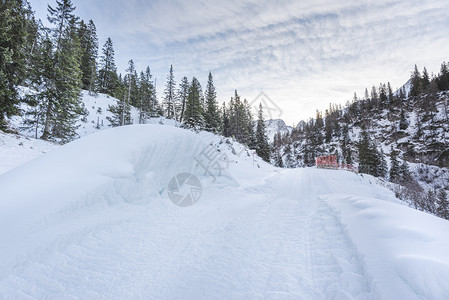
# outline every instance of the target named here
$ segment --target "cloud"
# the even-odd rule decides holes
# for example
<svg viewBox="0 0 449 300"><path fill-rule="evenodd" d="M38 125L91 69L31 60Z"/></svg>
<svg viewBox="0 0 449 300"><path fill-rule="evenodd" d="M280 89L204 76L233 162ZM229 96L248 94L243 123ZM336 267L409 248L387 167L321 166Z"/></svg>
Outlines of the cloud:
<svg viewBox="0 0 449 300"><path fill-rule="evenodd" d="M448 58L449 40L446 36L449 29L449 4L446 0L424 1L409 0L345 1L322 0L308 1L280 0L208 1L154 0L102 1L73 0L82 18L95 20L102 41L111 35L115 46L117 64L123 72L129 59L133 58L138 68L142 69L149 64L157 80L160 93L170 64L174 65L175 74L179 81L185 75L189 77L196 76L205 84L208 71L212 71L220 100L228 100L237 88L245 98L252 99L263 89L283 109L286 122L291 123L315 115L315 108L326 109L329 102L343 103L352 97L354 91L362 95L364 88L387 81L391 82L393 87L398 87L407 80L414 64L438 73L439 64ZM42 1L31 0L32 7Z"/></svg>

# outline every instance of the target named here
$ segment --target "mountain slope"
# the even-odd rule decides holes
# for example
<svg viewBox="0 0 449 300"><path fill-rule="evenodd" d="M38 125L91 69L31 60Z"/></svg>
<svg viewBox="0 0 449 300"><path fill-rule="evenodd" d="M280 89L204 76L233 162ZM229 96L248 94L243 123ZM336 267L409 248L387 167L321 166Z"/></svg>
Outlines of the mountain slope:
<svg viewBox="0 0 449 300"><path fill-rule="evenodd" d="M169 126L147 125L133 125L101 131L63 146L37 159L0 176L0 239L3 245L0 249L0 294L5 298L157 298L161 299L190 298L202 299L227 298L357 299L399 298L411 299L448 297L449 257L445 250L449 248L449 222L398 204L392 192L382 187L375 178L342 171L323 170L311 168L286 170L270 167L237 143L208 133L197 134ZM201 198L194 206L180 207L170 202L168 185L172 177L181 172L193 173L202 183ZM203 169L209 162L206 157L220 153L220 168Z"/></svg>

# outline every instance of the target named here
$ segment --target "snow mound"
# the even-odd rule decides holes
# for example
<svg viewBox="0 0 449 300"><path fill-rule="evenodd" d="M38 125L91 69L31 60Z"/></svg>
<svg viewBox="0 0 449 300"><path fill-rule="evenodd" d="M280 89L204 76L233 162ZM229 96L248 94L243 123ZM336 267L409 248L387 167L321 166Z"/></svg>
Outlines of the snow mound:
<svg viewBox="0 0 449 300"><path fill-rule="evenodd" d="M381 186L376 178L344 171L307 168L285 170L273 168L240 144L206 132L196 133L175 127L159 125L131 125L98 132L76 140L0 176L0 258L0 294L2 298L157 299L207 299L220 298L243 299L265 298L292 299L444 299L448 297L449 253L449 222L402 205L391 191ZM194 206L178 207L169 200L168 185L174 176L185 172L194 174L202 184L201 199ZM226 159L220 169L205 169L208 157L218 153Z"/></svg>

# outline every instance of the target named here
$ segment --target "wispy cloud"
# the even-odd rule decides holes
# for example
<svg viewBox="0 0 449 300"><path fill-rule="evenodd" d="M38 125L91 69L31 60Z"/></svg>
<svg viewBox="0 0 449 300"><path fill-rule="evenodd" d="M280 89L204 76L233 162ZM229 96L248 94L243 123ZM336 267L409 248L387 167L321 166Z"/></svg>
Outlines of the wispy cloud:
<svg viewBox="0 0 449 300"><path fill-rule="evenodd" d="M175 74L179 79L183 76L198 76L204 83L209 69L213 72L220 100L228 100L236 88L245 97L252 100L262 89L283 108L286 121L291 123L314 115L316 108L325 109L330 101L343 103L352 97L354 91L362 93L365 87L389 80L395 88L400 86L407 78L415 63L437 72L441 61L448 60L449 40L449 2L445 0L425 1L408 0L348 1L316 0L304 1L282 0L209 1L153 0L102 1L73 0L81 17L93 19L97 25L102 42L110 35L114 41L118 66L123 71L128 60L133 58L141 70L148 64L158 79L160 92L170 64L174 64ZM41 6L44 1L31 0L32 7Z"/></svg>

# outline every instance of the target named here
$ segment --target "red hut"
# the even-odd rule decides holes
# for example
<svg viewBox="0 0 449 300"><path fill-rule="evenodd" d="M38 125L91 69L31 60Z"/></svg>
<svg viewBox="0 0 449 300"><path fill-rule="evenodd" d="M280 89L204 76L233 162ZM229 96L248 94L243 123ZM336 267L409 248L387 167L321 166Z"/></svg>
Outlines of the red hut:
<svg viewBox="0 0 449 300"><path fill-rule="evenodd" d="M337 156L335 155L329 155L327 156L320 156L316 157L316 166L319 168L327 168L338 169L339 166L337 160Z"/></svg>

